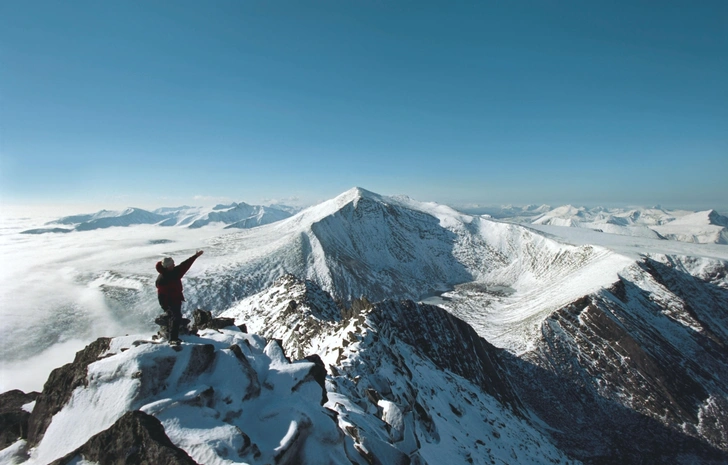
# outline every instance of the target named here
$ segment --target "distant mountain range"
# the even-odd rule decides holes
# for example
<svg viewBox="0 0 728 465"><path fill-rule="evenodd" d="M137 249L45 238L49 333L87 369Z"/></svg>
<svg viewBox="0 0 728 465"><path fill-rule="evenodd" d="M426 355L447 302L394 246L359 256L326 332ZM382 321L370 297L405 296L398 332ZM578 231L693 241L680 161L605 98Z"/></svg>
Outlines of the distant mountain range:
<svg viewBox="0 0 728 465"><path fill-rule="evenodd" d="M492 218L516 223L568 227L586 228L612 234L674 240L686 242L728 244L728 218L713 210L695 212L686 210L666 210L659 206L626 208L582 207L567 205L554 208L547 205L531 205L523 207L509 205L498 207L472 207L463 209L466 213L485 215Z"/></svg>
<svg viewBox="0 0 728 465"><path fill-rule="evenodd" d="M191 228L198 228L212 224L221 224L228 228L245 229L271 223L291 216L297 209L292 207L278 206L274 207L251 205L241 202L228 205L219 205L209 208L183 206L179 207L165 207L149 211L138 208L128 208L122 211L101 210L97 213L68 216L47 223L48 226L61 225L70 227L58 227L40 228L22 231L26 234L58 233L76 231L87 231L112 227L125 227L134 225L153 224L164 226L183 226Z"/></svg>
<svg viewBox="0 0 728 465"><path fill-rule="evenodd" d="M728 244L728 218L713 210L696 212L684 210L666 210L660 207L632 208L577 207L569 205L553 208L547 205L485 207L462 209L469 214L485 215L499 220L526 224L586 228L612 234L674 240L686 242ZM122 211L101 210L95 213L63 217L46 224L50 227L25 230L25 234L63 233L74 231L85 231L113 227L123 227L142 224L156 224L162 226L183 226L197 229L214 223L233 229L246 229L276 222L289 217L298 212L298 208L279 205L273 206L257 206L241 202L207 208L186 206L178 207L164 207L149 211L133 207Z"/></svg>
<svg viewBox="0 0 728 465"><path fill-rule="evenodd" d="M728 244L728 219L713 210L697 212L678 210L668 211L658 207L637 209L597 208L574 207L567 205L544 212L530 220L531 224L577 227L587 228L613 234L669 239L687 242Z"/></svg>

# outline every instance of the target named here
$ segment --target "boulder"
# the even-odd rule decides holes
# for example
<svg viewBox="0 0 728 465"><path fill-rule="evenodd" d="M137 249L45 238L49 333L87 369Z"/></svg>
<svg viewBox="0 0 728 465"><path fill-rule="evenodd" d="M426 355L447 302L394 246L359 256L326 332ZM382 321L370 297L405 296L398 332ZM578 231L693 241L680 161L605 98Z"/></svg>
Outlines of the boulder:
<svg viewBox="0 0 728 465"><path fill-rule="evenodd" d="M210 311L199 309L197 309L193 312L194 324L192 331L204 329L220 329L231 326L235 326L234 318L217 318L213 317Z"/></svg>
<svg viewBox="0 0 728 465"><path fill-rule="evenodd" d="M171 464L178 465L199 465L185 451L173 444L166 434L160 421L154 417L140 411L130 411L125 414L109 428L90 438L88 442L73 452L51 463L51 465L65 465L78 463L80 459L91 462L107 465L124 465L128 464L151 465Z"/></svg>
<svg viewBox="0 0 728 465"><path fill-rule="evenodd" d="M27 394L19 390L11 390L0 395L0 450L4 449L15 442L20 439L27 439L28 433L28 421L31 414L23 406L35 401L40 394L37 392L32 392Z"/></svg>

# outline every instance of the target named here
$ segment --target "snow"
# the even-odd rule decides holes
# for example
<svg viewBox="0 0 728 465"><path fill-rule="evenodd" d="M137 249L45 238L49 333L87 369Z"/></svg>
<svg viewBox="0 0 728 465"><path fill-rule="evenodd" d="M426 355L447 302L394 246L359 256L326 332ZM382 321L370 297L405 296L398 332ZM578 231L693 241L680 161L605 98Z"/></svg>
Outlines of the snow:
<svg viewBox="0 0 728 465"><path fill-rule="evenodd" d="M24 440L19 440L2 450L0 450L0 464L9 465L17 465L21 463L26 463L27 455L27 442Z"/></svg>
<svg viewBox="0 0 728 465"><path fill-rule="evenodd" d="M557 240L574 245L585 245L590 244L602 246L619 253L637 259L646 254L686 255L724 260L728 260L728 247L720 244L696 244L665 240L658 240L642 237L626 237L618 235L606 234L582 228L571 228L542 225L528 225L530 229L541 232Z"/></svg>
<svg viewBox="0 0 728 465"><path fill-rule="evenodd" d="M21 409L29 413L32 413L36 403L36 401L32 401L32 402L22 405Z"/></svg>

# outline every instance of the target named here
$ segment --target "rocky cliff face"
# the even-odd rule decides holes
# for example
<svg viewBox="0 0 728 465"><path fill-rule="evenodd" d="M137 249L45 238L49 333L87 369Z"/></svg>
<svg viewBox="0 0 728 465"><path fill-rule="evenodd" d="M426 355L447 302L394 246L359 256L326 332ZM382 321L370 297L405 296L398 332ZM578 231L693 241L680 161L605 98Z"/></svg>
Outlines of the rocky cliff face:
<svg viewBox="0 0 728 465"><path fill-rule="evenodd" d="M133 338L99 339L78 354L74 362L53 372L30 415L28 439L5 449L15 462L67 464L83 459L105 463L122 455L159 463L312 463L324 454L334 463L358 464L493 463L724 463L728 458L728 394L723 380L728 376L724 304L728 290L685 273L679 264L666 257L662 260L646 259L630 268L614 286L567 304L544 319L536 348L518 357L485 341L465 322L438 307L406 301L354 300L350 306L340 306L316 284L286 274L269 289L241 302L221 316L260 335L242 333L237 327L212 324L178 348ZM720 269L704 269L705 275L721 285Z"/></svg>

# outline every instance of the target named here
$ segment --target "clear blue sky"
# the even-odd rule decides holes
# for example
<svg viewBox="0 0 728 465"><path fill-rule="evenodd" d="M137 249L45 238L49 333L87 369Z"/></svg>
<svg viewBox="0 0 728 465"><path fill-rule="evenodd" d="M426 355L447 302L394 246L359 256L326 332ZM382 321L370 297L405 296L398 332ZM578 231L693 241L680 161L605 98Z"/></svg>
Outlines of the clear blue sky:
<svg viewBox="0 0 728 465"><path fill-rule="evenodd" d="M0 3L0 201L5 204L82 203L151 207L209 203L221 199L261 203L275 198L304 204L330 198L356 185L383 194L407 194L417 199L454 203L640 204L724 209L728 201L728 1L505 1L501 2L359 1L70 1L10 0Z"/></svg>

